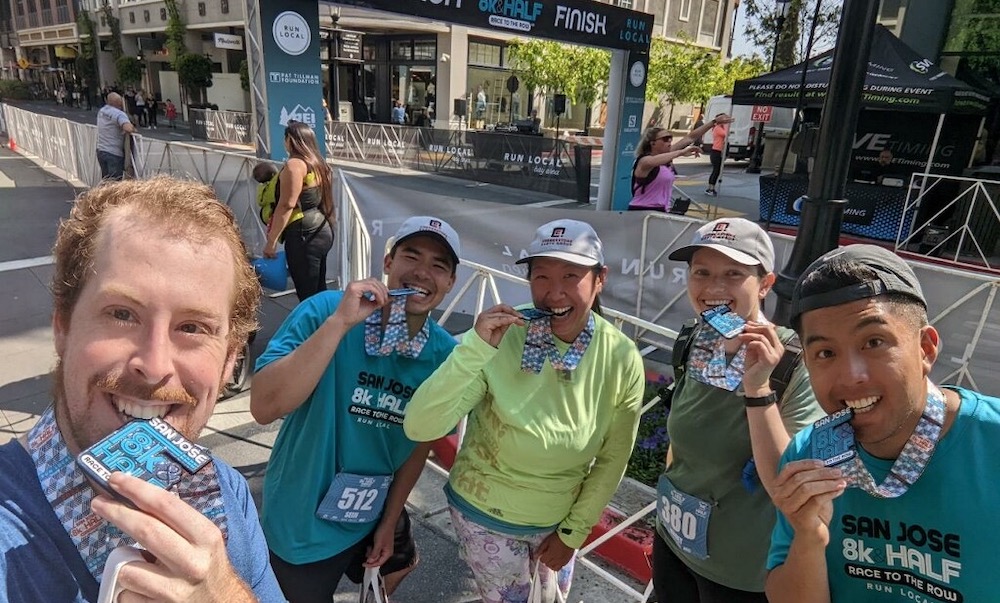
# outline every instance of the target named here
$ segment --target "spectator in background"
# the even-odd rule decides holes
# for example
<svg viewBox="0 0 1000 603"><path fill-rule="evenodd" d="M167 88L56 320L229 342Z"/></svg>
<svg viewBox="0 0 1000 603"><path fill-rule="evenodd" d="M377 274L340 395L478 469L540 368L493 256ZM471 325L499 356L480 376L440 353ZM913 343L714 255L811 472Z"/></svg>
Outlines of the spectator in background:
<svg viewBox="0 0 1000 603"><path fill-rule="evenodd" d="M406 121L406 111L402 101L401 100L397 100L391 112L391 122L398 125L404 125Z"/></svg>
<svg viewBox="0 0 1000 603"><path fill-rule="evenodd" d="M160 102L157 100L156 96L151 95L147 100L147 124L153 129L157 129L158 123L158 114Z"/></svg>
<svg viewBox="0 0 1000 603"><path fill-rule="evenodd" d="M107 97L107 103L99 110L96 123L97 129L96 153L101 172L102 179L113 180L122 180L124 176L125 159L124 136L136 132L136 128L122 109L123 105L122 97L118 93L110 92Z"/></svg>
<svg viewBox="0 0 1000 603"><path fill-rule="evenodd" d="M135 113L138 119L138 125L141 127L148 127L147 112L146 110L147 106L145 95L141 89L135 92Z"/></svg>
<svg viewBox="0 0 1000 603"><path fill-rule="evenodd" d="M672 204L673 184L677 174L671 162L682 156L699 156L702 148L694 145L694 141L719 122L726 124L732 120L724 114L720 114L715 120L692 130L677 143L673 143L673 137L670 131L659 127L652 127L646 130L636 150L637 158L633 165L632 176L632 188L633 198L628 206L629 210L648 210L669 212Z"/></svg>
<svg viewBox="0 0 1000 603"><path fill-rule="evenodd" d="M700 128L704 125L704 114L699 114L698 118L695 123L693 127L694 130L698 130ZM694 139L693 144L699 147L703 147L703 135L699 135Z"/></svg>
<svg viewBox="0 0 1000 603"><path fill-rule="evenodd" d="M139 119L136 110L136 104L135 100L136 92L131 86L126 89L124 96L124 109L132 121L134 126L139 126Z"/></svg>
<svg viewBox="0 0 1000 603"><path fill-rule="evenodd" d="M724 121L720 121L720 117L728 117L723 113L719 113L711 123L713 136L712 147L710 154L710 158L712 169L708 182L708 187L705 192L710 196L717 196L716 185L721 174L724 153L729 129L728 125L733 120L730 118Z"/></svg>
<svg viewBox="0 0 1000 603"><path fill-rule="evenodd" d="M290 121L285 130L284 144L289 157L279 174L279 200L271 219L263 255L270 258L276 257L279 238L283 237L288 267L300 301L326 289L326 276L327 256L332 248L334 237L333 226L334 222L333 185L331 169L320 153L314 130L307 123ZM292 220L299 213L301 218Z"/></svg>
<svg viewBox="0 0 1000 603"><path fill-rule="evenodd" d="M165 105L165 114L168 120L168 124L170 129L176 129L177 110L176 105L168 98Z"/></svg>

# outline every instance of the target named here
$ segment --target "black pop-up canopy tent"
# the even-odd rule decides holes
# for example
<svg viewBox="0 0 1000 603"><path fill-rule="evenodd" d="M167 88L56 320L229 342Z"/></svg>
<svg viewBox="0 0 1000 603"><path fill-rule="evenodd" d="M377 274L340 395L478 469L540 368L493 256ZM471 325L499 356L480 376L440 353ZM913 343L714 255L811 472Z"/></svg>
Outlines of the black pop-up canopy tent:
<svg viewBox="0 0 1000 603"><path fill-rule="evenodd" d="M947 114L984 115L990 102L989 98L943 71L930 60L919 55L880 24L876 27L862 92L862 106L871 109L940 114L927 160L926 171L931 169ZM806 108L822 107L828 89L834 48L817 57L785 69L734 83L733 104L796 107L805 69L805 91L802 104Z"/></svg>
<svg viewBox="0 0 1000 603"><path fill-rule="evenodd" d="M989 101L988 97L977 92L971 87L942 71L931 61L918 55L882 25L877 24L862 93L862 106L871 108L944 114L950 113L985 114ZM793 107L797 104L803 69L806 69L804 107L822 107L828 86L834 50L832 49L818 57L785 69L734 83L733 104Z"/></svg>

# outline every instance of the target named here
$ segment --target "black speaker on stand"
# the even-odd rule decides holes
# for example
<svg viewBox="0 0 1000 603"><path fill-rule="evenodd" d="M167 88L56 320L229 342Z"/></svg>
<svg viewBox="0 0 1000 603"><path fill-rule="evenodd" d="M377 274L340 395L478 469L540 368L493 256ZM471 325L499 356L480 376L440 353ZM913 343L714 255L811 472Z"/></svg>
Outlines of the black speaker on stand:
<svg viewBox="0 0 1000 603"><path fill-rule="evenodd" d="M464 122L467 115L467 99L463 98L455 98L453 101L453 114L459 118L461 127Z"/></svg>
<svg viewBox="0 0 1000 603"><path fill-rule="evenodd" d="M565 94L555 94L553 101L553 109L557 116L557 120L555 138L558 140L560 136L560 119L562 114L566 112L566 106L567 98Z"/></svg>

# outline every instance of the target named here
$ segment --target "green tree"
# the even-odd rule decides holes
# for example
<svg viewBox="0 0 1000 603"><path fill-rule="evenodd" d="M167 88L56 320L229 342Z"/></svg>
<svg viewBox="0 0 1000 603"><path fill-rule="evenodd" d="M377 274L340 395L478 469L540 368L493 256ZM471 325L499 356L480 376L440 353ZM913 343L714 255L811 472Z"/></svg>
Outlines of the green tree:
<svg viewBox="0 0 1000 603"><path fill-rule="evenodd" d="M735 81L759 76L767 71L767 67L761 57L755 55L749 58L738 57L715 67L711 95L728 94L733 94Z"/></svg>
<svg viewBox="0 0 1000 603"><path fill-rule="evenodd" d="M198 54L185 54L179 59L177 72L180 85L186 90L190 98L197 99L197 103L203 103L205 89L212 86L212 63L209 58Z"/></svg>
<svg viewBox="0 0 1000 603"><path fill-rule="evenodd" d="M573 63L574 58L566 45L551 41L533 39L526 41L516 39L511 41L508 50L512 69L531 94L538 92L549 94L563 93L570 97L575 97L575 73L576 67Z"/></svg>
<svg viewBox="0 0 1000 603"><path fill-rule="evenodd" d="M579 46L570 46L565 49L572 54L571 60L576 67L571 73L574 77L571 87L573 91L573 102L585 106L584 135L589 134L593 107L598 100L606 100L610 68L610 52L601 49Z"/></svg>
<svg viewBox="0 0 1000 603"><path fill-rule="evenodd" d="M180 60L187 52L185 41L186 31L186 26L181 17L175 0L165 0L165 6L168 16L168 22L165 31L166 40L165 44L169 54L171 66L174 70L178 70Z"/></svg>
<svg viewBox="0 0 1000 603"><path fill-rule="evenodd" d="M589 130L593 105L598 101L606 98L610 64L610 52L601 49L563 44L551 41L515 39L511 41L508 50L511 65L515 74L529 91L538 91L552 94L563 93L575 103L586 106L585 130Z"/></svg>
<svg viewBox="0 0 1000 603"><path fill-rule="evenodd" d="M75 62L76 72L84 81L88 89L94 89L98 80L97 51L98 46L94 23L88 10L82 10L76 18L81 39L81 51Z"/></svg>
<svg viewBox="0 0 1000 603"><path fill-rule="evenodd" d="M703 103L713 94L716 71L718 67L718 56L688 42L676 43L654 36L651 44L646 95L647 100L670 105L667 124L672 123L674 104L692 102Z"/></svg>
<svg viewBox="0 0 1000 603"><path fill-rule="evenodd" d="M124 54L123 48L121 42L121 29L120 20L115 16L114 11L108 1L104 0L104 2L100 9L103 14L111 32L111 36L109 42L110 50L113 59L117 62Z"/></svg>
<svg viewBox="0 0 1000 603"><path fill-rule="evenodd" d="M251 88L249 73L248 60L243 58L239 66L239 73L240 77L241 87L244 91L249 92Z"/></svg>
<svg viewBox="0 0 1000 603"><path fill-rule="evenodd" d="M115 62L117 77L118 81L124 86L136 86L142 81L143 65L136 57L130 56L121 56Z"/></svg>
<svg viewBox="0 0 1000 603"><path fill-rule="evenodd" d="M971 68L996 82L1000 82L1000 0L958 0L952 15L952 20L944 47L945 52L955 52L968 53L965 59Z"/></svg>
<svg viewBox="0 0 1000 603"><path fill-rule="evenodd" d="M805 60L806 46L817 2L823 0L790 0L789 12L784 24L777 48L777 58L773 61L777 70ZM745 36L752 46L761 52L770 65L775 51L775 34L779 17L774 0L744 0L741 4L745 11ZM817 22L813 55L831 47L835 43L840 20L841 2L822 2Z"/></svg>

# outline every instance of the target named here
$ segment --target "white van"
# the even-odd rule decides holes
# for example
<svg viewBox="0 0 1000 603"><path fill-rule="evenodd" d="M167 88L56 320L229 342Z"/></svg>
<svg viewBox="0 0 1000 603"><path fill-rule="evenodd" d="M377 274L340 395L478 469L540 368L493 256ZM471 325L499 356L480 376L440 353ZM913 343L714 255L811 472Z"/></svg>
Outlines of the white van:
<svg viewBox="0 0 1000 603"><path fill-rule="evenodd" d="M751 156L755 137L760 124L751 121L752 105L733 105L731 95L718 95L710 98L705 109L705 121L709 120L720 113L726 113L734 118L734 122L730 125L726 157L735 160L746 160ZM794 114L794 109L775 106L772 111L772 120L768 123L764 124L765 134L770 132L788 134L792 125ZM707 153L711 150L713 139L712 131L708 130L703 137L702 142L703 151Z"/></svg>

